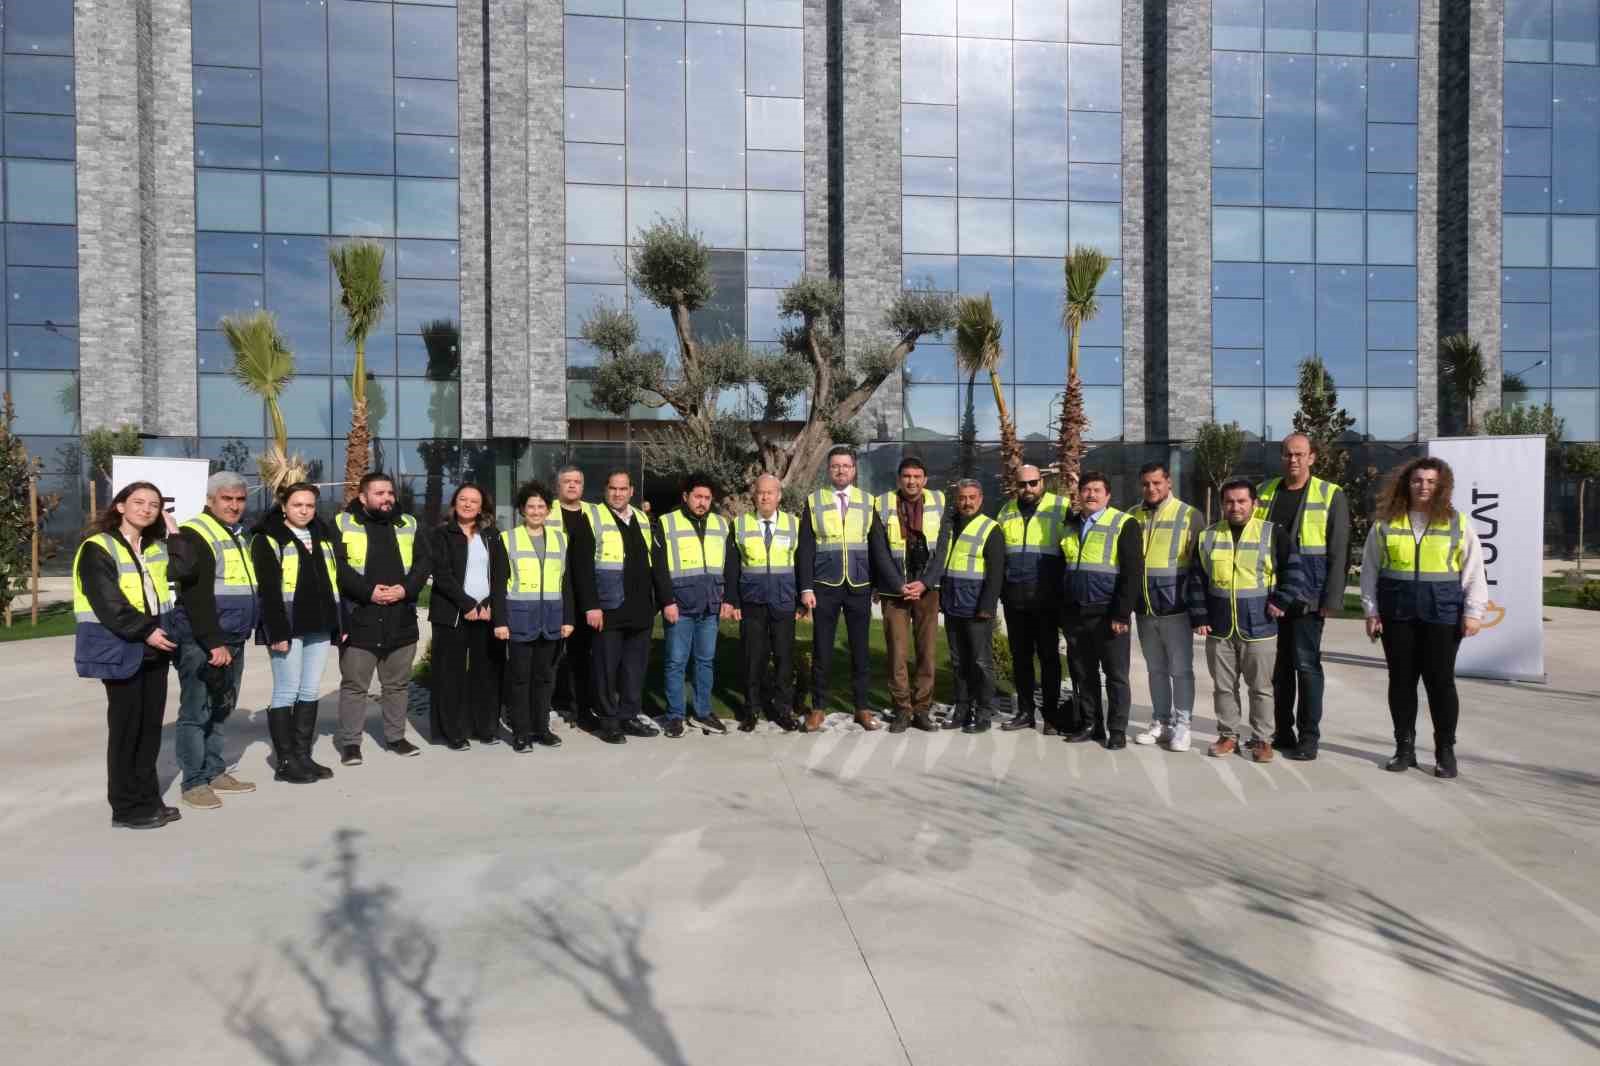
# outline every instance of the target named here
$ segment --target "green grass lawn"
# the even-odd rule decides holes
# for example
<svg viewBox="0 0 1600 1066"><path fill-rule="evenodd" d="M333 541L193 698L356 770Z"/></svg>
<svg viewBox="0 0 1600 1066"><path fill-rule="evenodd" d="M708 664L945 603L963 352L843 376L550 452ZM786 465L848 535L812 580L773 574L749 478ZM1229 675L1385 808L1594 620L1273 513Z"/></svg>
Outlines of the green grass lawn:
<svg viewBox="0 0 1600 1066"><path fill-rule="evenodd" d="M69 635L75 630L75 617L69 602L60 602L41 607L37 626L31 624L29 606L31 601L24 597L14 603L11 627L0 626L0 642Z"/></svg>
<svg viewBox="0 0 1600 1066"><path fill-rule="evenodd" d="M1545 606L1578 608L1582 606L1575 601L1580 586L1569 584L1565 576L1548 576L1543 579L1543 602ZM1593 575L1586 574L1588 582L1600 582L1600 572Z"/></svg>

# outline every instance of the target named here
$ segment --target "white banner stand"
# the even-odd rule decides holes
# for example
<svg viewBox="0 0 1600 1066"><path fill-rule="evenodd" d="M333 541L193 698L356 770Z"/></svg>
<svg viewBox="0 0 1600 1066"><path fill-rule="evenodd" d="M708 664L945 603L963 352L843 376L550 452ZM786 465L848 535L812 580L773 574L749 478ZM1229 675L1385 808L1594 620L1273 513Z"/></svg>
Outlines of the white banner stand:
<svg viewBox="0 0 1600 1066"><path fill-rule="evenodd" d="M205 506L207 481L210 471L210 461L205 459L167 458L117 455L112 458L112 497L130 482L149 481L161 490L165 509L179 524L200 513Z"/></svg>
<svg viewBox="0 0 1600 1066"><path fill-rule="evenodd" d="M1454 472L1454 506L1475 529L1483 551L1489 589L1489 604L1480 634L1462 642L1457 661L1457 675L1545 683L1546 677L1543 658L1543 537L1546 437L1534 436L1480 436L1433 439L1427 442L1428 454L1448 462Z"/></svg>

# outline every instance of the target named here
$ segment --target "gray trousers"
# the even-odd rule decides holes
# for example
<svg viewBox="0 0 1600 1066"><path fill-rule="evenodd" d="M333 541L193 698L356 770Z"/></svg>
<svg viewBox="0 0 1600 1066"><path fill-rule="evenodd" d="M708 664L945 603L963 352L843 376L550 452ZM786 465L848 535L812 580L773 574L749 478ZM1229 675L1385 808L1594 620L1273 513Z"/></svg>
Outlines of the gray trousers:
<svg viewBox="0 0 1600 1066"><path fill-rule="evenodd" d="M1193 633L1187 613L1163 616L1139 614L1136 622L1142 653L1147 665L1154 720L1175 726L1190 726L1195 690Z"/></svg>
<svg viewBox="0 0 1600 1066"><path fill-rule="evenodd" d="M405 738L408 700L412 668L417 647L414 643L382 653L348 646L340 651L341 678L337 742L338 746L360 745L366 722L368 690L375 672L380 683L384 738L388 744Z"/></svg>
<svg viewBox="0 0 1600 1066"><path fill-rule="evenodd" d="M1271 739L1275 725L1272 682L1276 654L1275 639L1248 641L1236 636L1226 638L1211 636L1206 639L1207 662L1212 676L1214 695L1214 710L1220 737L1239 738L1241 712L1239 684L1242 679L1248 691L1250 727L1253 739Z"/></svg>

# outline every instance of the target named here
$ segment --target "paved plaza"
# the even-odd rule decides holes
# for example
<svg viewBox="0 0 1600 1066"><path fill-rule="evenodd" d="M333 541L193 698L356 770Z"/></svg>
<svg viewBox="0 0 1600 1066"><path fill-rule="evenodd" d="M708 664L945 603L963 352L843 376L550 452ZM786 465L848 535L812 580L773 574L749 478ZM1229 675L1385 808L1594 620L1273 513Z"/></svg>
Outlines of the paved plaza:
<svg viewBox="0 0 1600 1066"><path fill-rule="evenodd" d="M1029 733L756 735L634 741L613 749L563 727L564 748L515 757L506 747L396 759L368 738L365 764L312 787L274 784L265 760L266 657L252 648L229 752L261 790L153 833L112 832L104 799L104 704L100 685L71 679L71 638L0 644L0 706L12 737L0 782L0 930L6 978L0 1037L7 1063L544 1064L1019 1066L1044 1063L1569 1064L1600 1061L1600 769L1600 616L1550 609L1548 687L1463 681L1459 781L1433 779L1428 726L1419 726L1421 772L1383 773L1391 744L1381 659L1352 620L1330 623L1328 706L1320 761L1265 765L1134 747L1115 753ZM174 679L161 767L169 803L178 799L171 750ZM1196 740L1214 728L1203 674ZM1135 662L1135 720L1148 717L1148 695ZM336 677L329 668L322 728L330 728Z"/></svg>

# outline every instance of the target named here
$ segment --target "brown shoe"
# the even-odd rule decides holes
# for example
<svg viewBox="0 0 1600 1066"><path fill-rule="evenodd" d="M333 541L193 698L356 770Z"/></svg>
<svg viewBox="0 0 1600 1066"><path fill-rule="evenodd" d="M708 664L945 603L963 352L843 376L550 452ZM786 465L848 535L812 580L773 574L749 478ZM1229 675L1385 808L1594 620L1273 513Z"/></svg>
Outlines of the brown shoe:
<svg viewBox="0 0 1600 1066"><path fill-rule="evenodd" d="M211 780L210 786L215 792L226 793L248 793L256 790L256 785L251 782L238 779L229 773L223 772Z"/></svg>
<svg viewBox="0 0 1600 1066"><path fill-rule="evenodd" d="M1251 742L1250 749L1253 760L1258 763L1272 762L1274 755L1274 751L1270 742L1264 739L1259 739Z"/></svg>
<svg viewBox="0 0 1600 1066"><path fill-rule="evenodd" d="M938 732L940 727L932 720L928 712L924 711L915 714L910 723L912 727L925 732Z"/></svg>
<svg viewBox="0 0 1600 1066"><path fill-rule="evenodd" d="M815 733L820 731L825 721L825 713L820 709L812 709L805 717L803 723L803 731L807 733Z"/></svg>
<svg viewBox="0 0 1600 1066"><path fill-rule="evenodd" d="M1236 738L1224 736L1219 738L1208 747L1208 754L1213 757L1224 757L1234 754L1238 748Z"/></svg>
<svg viewBox="0 0 1600 1066"><path fill-rule="evenodd" d="M182 793L182 801L185 805L198 809L216 809L222 806L221 801L209 785L199 785Z"/></svg>
<svg viewBox="0 0 1600 1066"><path fill-rule="evenodd" d="M882 724L870 710L858 709L854 716L854 721L866 731L875 731L882 728Z"/></svg>

